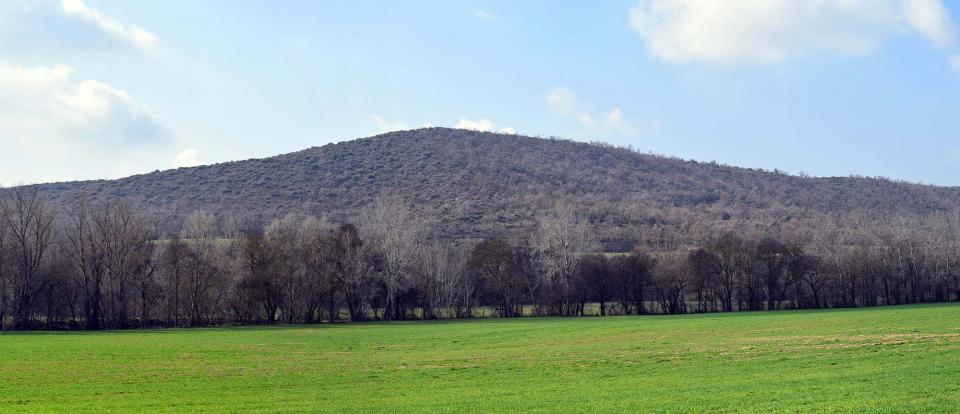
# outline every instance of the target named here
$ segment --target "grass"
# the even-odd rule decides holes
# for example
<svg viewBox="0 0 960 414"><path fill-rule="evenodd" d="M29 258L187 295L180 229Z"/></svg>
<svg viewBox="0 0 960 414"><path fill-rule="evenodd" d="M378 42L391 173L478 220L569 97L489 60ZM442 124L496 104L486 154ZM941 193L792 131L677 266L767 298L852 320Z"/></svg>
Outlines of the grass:
<svg viewBox="0 0 960 414"><path fill-rule="evenodd" d="M508 412L956 412L960 411L960 306L951 304L848 310L774 312L643 317L498 319L469 321L347 324L340 325L62 333L10 333L0 335L0 412L326 412L337 413Z"/></svg>

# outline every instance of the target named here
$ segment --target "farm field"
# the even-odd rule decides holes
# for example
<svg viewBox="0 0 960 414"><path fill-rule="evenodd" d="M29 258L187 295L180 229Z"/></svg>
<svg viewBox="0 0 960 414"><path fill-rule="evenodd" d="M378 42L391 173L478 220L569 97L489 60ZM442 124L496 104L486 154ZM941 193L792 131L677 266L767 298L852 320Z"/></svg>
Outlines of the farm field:
<svg viewBox="0 0 960 414"><path fill-rule="evenodd" d="M0 412L328 412L332 413L517 412L960 412L960 306L952 304L844 310L792 311L674 316L495 319L463 321L402 322L302 326L51 333L0 333Z"/></svg>

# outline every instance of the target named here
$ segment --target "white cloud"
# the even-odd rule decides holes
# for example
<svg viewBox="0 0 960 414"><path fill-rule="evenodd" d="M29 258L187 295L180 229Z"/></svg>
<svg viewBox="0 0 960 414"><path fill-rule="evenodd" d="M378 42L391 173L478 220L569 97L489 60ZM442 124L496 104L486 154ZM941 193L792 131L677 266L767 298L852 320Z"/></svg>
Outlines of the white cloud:
<svg viewBox="0 0 960 414"><path fill-rule="evenodd" d="M500 19L498 15L497 15L481 9L477 9L474 13L475 17L479 18L483 20L491 21Z"/></svg>
<svg viewBox="0 0 960 414"><path fill-rule="evenodd" d="M190 147L179 152L174 158L172 164L173 168L190 167L201 165L207 163L206 159L197 148Z"/></svg>
<svg viewBox="0 0 960 414"><path fill-rule="evenodd" d="M777 62L791 57L817 52L825 52L860 55L872 52L887 38L893 35L908 33L918 34L935 45L945 47L954 43L957 28L947 9L940 0L740 0L730 1L708 0L640 0L630 11L630 26L642 37L653 56L669 62L703 62L723 64L749 64Z"/></svg>
<svg viewBox="0 0 960 414"><path fill-rule="evenodd" d="M953 55L949 60L949 64L951 68L955 71L960 72L960 55Z"/></svg>
<svg viewBox="0 0 960 414"><path fill-rule="evenodd" d="M605 126L623 135L632 135L638 133L638 128L629 121L625 119L619 107L615 107L606 113L604 121Z"/></svg>
<svg viewBox="0 0 960 414"><path fill-rule="evenodd" d="M102 14L98 11L90 8L85 4L83 0L62 0L61 5L63 13L68 16L74 16L96 27L100 30L116 38L126 42L134 46L144 50L151 50L155 48L158 42L156 36L136 24L124 24Z"/></svg>
<svg viewBox="0 0 960 414"><path fill-rule="evenodd" d="M936 45L943 47L951 46L956 38L956 26L949 12L944 5L941 0L904 0L902 4L902 10L905 19L911 27Z"/></svg>
<svg viewBox="0 0 960 414"><path fill-rule="evenodd" d="M485 132L493 131L506 134L516 134L516 130L511 127L504 127L497 129L494 124L489 119L483 118L475 121L465 118L460 118L458 122L454 125L454 128L473 130ZM385 133L412 129L407 123L396 121L389 121L374 113L370 118L377 125L377 133ZM432 123L424 123L419 128L430 128L436 126ZM450 124L440 124L444 126Z"/></svg>
<svg viewBox="0 0 960 414"><path fill-rule="evenodd" d="M395 131L406 130L410 129L408 125L404 123L395 121L387 121L379 115L375 114L370 116L372 121L376 124L378 129L378 133L386 133Z"/></svg>
<svg viewBox="0 0 960 414"><path fill-rule="evenodd" d="M65 65L26 67L14 65L0 65L0 136L7 150L0 154L0 182L8 184L21 181L30 182L84 178L112 178L167 167L180 135L172 128L159 121L146 107L135 101L129 93L102 82L89 79L76 79L74 68Z"/></svg>
<svg viewBox="0 0 960 414"><path fill-rule="evenodd" d="M159 123L146 107L138 103L126 92L99 81L87 79L74 80L74 68L66 65L40 66L31 68L15 65L0 65L0 117L8 124L29 122L34 119L50 128L69 129L72 137L81 137L85 140L108 141L115 145L123 145L127 143L156 142L170 138L171 131Z"/></svg>
<svg viewBox="0 0 960 414"><path fill-rule="evenodd" d="M957 148L950 150L948 153L949 156L955 159L960 160L960 148Z"/></svg>
<svg viewBox="0 0 960 414"><path fill-rule="evenodd" d="M556 87L547 95L547 103L550 109L555 112L570 116L574 115L578 109L577 106L579 105L574 94L566 88L560 87Z"/></svg>
<svg viewBox="0 0 960 414"><path fill-rule="evenodd" d="M485 118L475 121L464 118L461 118L455 126L455 128L473 130L484 132L493 131L494 129L494 124L489 120ZM516 134L516 130L511 127L503 127L495 131L499 133L510 134Z"/></svg>
<svg viewBox="0 0 960 414"><path fill-rule="evenodd" d="M455 128L482 131L489 131L492 127L492 123L487 119L482 119L475 121L470 120L465 118L461 118L455 126Z"/></svg>
<svg viewBox="0 0 960 414"><path fill-rule="evenodd" d="M622 135L635 135L641 132L642 128L625 117L619 107L613 107L607 111L598 112L593 109L591 104L580 101L569 89L562 87L556 87L547 95L546 102L551 111L574 119L586 130L592 133L601 134L616 133Z"/></svg>

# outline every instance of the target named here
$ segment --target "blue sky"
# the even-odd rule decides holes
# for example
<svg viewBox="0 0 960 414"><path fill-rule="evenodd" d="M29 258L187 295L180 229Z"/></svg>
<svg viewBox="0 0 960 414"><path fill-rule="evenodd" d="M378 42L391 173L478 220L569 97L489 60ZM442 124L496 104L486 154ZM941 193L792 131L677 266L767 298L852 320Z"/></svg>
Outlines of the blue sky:
<svg viewBox="0 0 960 414"><path fill-rule="evenodd" d="M194 1L132 2L87 0L0 0L0 139L7 150L0 154L1 184L118 177L172 167L268 156L391 130L439 125L608 142L677 157L821 176L865 175L960 186L960 42L955 21L960 5L950 0L658 0L593 2L571 1L324 1Z"/></svg>

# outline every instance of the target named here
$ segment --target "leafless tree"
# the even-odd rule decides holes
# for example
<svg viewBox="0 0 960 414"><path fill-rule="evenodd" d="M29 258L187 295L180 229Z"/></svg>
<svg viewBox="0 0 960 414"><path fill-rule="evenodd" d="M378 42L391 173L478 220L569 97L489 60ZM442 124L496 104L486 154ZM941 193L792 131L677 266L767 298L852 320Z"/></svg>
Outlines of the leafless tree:
<svg viewBox="0 0 960 414"><path fill-rule="evenodd" d="M132 292L137 288L136 282L152 269L153 244L149 226L144 217L135 211L132 205L125 201L103 202L93 209L91 216L92 230L92 247L105 272L103 280L106 300L104 310L112 328L129 328L133 299Z"/></svg>
<svg viewBox="0 0 960 414"><path fill-rule="evenodd" d="M612 261L612 270L615 274L619 291L620 304L625 314L643 314L647 312L644 303L648 286L651 282L654 265L654 259L640 248L636 248L628 254L615 257Z"/></svg>
<svg viewBox="0 0 960 414"><path fill-rule="evenodd" d="M499 316L521 316L530 303L538 315L584 315L589 303L600 303L600 314L660 312L669 313L860 306L960 300L960 211L922 214L849 212L816 221L831 225L811 228L774 219L766 227L727 223L718 238L707 232L697 235L704 243L689 244L668 225L650 225L653 235L604 245L620 248L635 244L633 252L617 255L601 253L588 219L609 206L596 204L584 209L565 202L535 217L539 230L527 238L452 240L444 234L429 233L422 217L396 200L382 200L361 212L358 227L348 224L335 227L313 216L291 215L266 223L265 218L216 217L203 211L161 226L142 207L121 199L90 202L85 199L56 209L45 203L34 187L17 187L0 193L0 327L16 329L82 327L89 329L159 326L199 326L223 323L312 323L341 320L342 306L353 320L475 316L475 309L494 308ZM174 235L157 229L178 227Z"/></svg>
<svg viewBox="0 0 960 414"><path fill-rule="evenodd" d="M817 247L819 255L825 259L825 263L830 272L834 281L838 288L838 292L845 288L849 291L851 286L855 285L855 277L846 271L847 264L846 262L848 246L849 231L843 224L838 222L836 218L832 218L827 226L814 235L814 245ZM852 306L854 301L851 295L843 295L842 306Z"/></svg>
<svg viewBox="0 0 960 414"><path fill-rule="evenodd" d="M774 310L779 308L780 301L782 297L781 293L782 287L786 285L783 281L784 273L788 263L788 250L786 245L776 239L766 238L756 246L756 258L761 262L767 297L767 310Z"/></svg>
<svg viewBox="0 0 960 414"><path fill-rule="evenodd" d="M399 201L382 199L364 209L361 221L362 236L367 243L371 243L382 258L382 268L378 275L378 279L384 291L386 299L386 309L384 315L386 319L404 319L403 306L399 301L399 292L409 284L411 267L415 262L419 250L423 247L426 227L423 219Z"/></svg>
<svg viewBox="0 0 960 414"><path fill-rule="evenodd" d="M339 302L337 298L337 287L329 258L333 243L333 227L328 221L310 216L305 218L300 222L301 232L300 247L298 251L303 269L303 285L297 294L303 304L302 317L302 323L313 323L319 321L322 317L321 312L326 311L328 321L339 321Z"/></svg>
<svg viewBox="0 0 960 414"><path fill-rule="evenodd" d="M164 292L164 308L163 312L168 326L181 326L182 313L181 309L183 301L182 294L184 281L189 270L187 257L190 252L185 242L177 237L163 243L158 250L156 261L161 277L160 281Z"/></svg>
<svg viewBox="0 0 960 414"><path fill-rule="evenodd" d="M335 233L329 257L331 269L337 282L342 290L351 320L356 321L366 320L366 307L370 292L370 286L375 265L370 247L360 238L357 229L351 225L343 225Z"/></svg>
<svg viewBox="0 0 960 414"><path fill-rule="evenodd" d="M695 291L697 303L696 311L700 312L715 311L717 295L715 291L720 277L720 260L714 253L702 248L698 248L689 252L687 258L688 266L691 272L693 288Z"/></svg>
<svg viewBox="0 0 960 414"><path fill-rule="evenodd" d="M438 317L442 309L446 310L448 316L454 307L458 290L462 287L465 262L465 256L462 249L455 247L443 242L435 241L422 248L419 255L420 271L419 282L416 287L422 292L423 298L424 317L428 319Z"/></svg>
<svg viewBox="0 0 960 414"><path fill-rule="evenodd" d="M8 283L9 274L10 270L7 264L9 259L8 248L7 229L6 225L0 224L0 330L5 329L5 325L8 306L9 306Z"/></svg>
<svg viewBox="0 0 960 414"><path fill-rule="evenodd" d="M685 297L685 290L690 281L690 271L686 258L680 256L675 254L664 254L657 258L653 280L653 284L657 292L661 310L665 313L674 314L683 313L687 312Z"/></svg>
<svg viewBox="0 0 960 414"><path fill-rule="evenodd" d="M10 256L12 267L9 279L12 290L15 328L22 329L29 327L33 302L42 288L41 272L54 238L54 209L39 197L38 187L28 187L20 186L4 190L3 198L0 202L0 222L6 229L6 233L10 240L11 251Z"/></svg>
<svg viewBox="0 0 960 414"><path fill-rule="evenodd" d="M719 274L719 288L723 310L729 312L734 310L733 306L737 282L746 271L745 269L749 264L748 254L743 240L739 237L731 233L726 233L711 244L710 248L714 254L718 257L719 261L718 276Z"/></svg>
<svg viewBox="0 0 960 414"><path fill-rule="evenodd" d="M578 265L577 278L577 283L580 294L579 313L583 314L586 301L598 302L600 316L608 316L610 303L613 299L617 285L616 275L611 260L604 255L589 255Z"/></svg>
<svg viewBox="0 0 960 414"><path fill-rule="evenodd" d="M559 306L564 308L561 313L567 313L571 312L569 295L573 275L577 267L585 255L595 249L597 244L595 234L587 222L578 218L572 204L558 203L553 209L537 216L537 229L531 240L535 259L547 286L557 291L561 297Z"/></svg>
<svg viewBox="0 0 960 414"><path fill-rule="evenodd" d="M73 268L74 282L81 296L85 328L92 331L102 328L103 310L103 280L105 272L103 251L94 245L96 241L94 237L91 220L91 203L87 197L83 197L74 208L69 210L64 232L65 244L65 252L69 258Z"/></svg>
<svg viewBox="0 0 960 414"><path fill-rule="evenodd" d="M184 223L180 234L186 253L183 257L186 263L183 281L185 289L185 298L190 317L190 326L200 326L210 319L211 315L222 299L222 291L220 287L224 278L220 267L221 259L221 249L218 236L219 232L216 218L208 212L196 211L189 216Z"/></svg>
<svg viewBox="0 0 960 414"><path fill-rule="evenodd" d="M479 279L488 292L491 299L501 317L511 317L522 316L523 306L522 300L523 290L522 277L513 246L501 239L488 239L478 244L470 255L468 266L472 271L477 272Z"/></svg>

